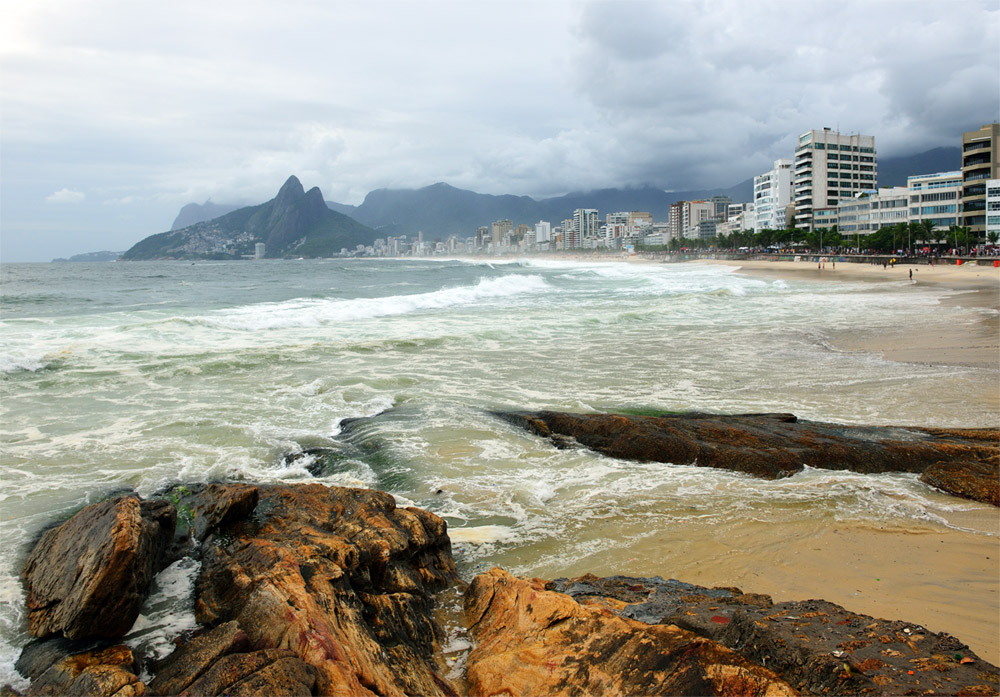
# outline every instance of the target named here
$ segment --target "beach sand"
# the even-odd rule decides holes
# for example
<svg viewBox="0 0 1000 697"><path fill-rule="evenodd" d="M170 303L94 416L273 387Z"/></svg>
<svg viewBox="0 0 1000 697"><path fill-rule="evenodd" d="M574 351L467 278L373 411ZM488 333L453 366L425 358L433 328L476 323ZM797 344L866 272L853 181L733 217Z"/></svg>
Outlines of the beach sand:
<svg viewBox="0 0 1000 697"><path fill-rule="evenodd" d="M695 262L717 264L738 267L741 274L784 280L802 280L909 283L912 269L912 284L917 287L931 286L955 292L943 301L946 305L982 309L983 319L972 328L959 331L947 326L901 327L861 324L852 332L829 337L832 344L844 350L858 350L878 353L888 360L932 364L966 366L1000 370L1000 269L991 265L911 265L901 264L888 268L877 265L849 263L834 264L828 261L823 269L818 269L815 261L770 261L756 260L742 261L711 260ZM998 384L994 381L980 398L999 401Z"/></svg>
<svg viewBox="0 0 1000 697"><path fill-rule="evenodd" d="M965 641L984 659L1000 665L1000 510L982 509L947 514L950 525L980 532L974 535L959 529L885 530L846 525L790 536L747 524L739 533L766 539L774 536L775 558L740 558L739 553L703 559L696 576L685 580L706 584L725 584L725 579L742 578L744 589L771 594L777 601L821 597L857 612L921 623L933 631L946 631ZM994 407L1000 402L1000 267L971 265L901 265L886 269L875 265L827 262L824 269L817 269L816 262L756 261L701 261L739 267L739 273L772 279L909 283L912 267L914 286L933 286L955 292L942 301L951 306L982 309L982 320L959 331L947 326L901 327L859 325L854 331L830 337L831 343L841 349L875 352L892 361L977 367L986 371L981 390L963 394L963 400Z"/></svg>

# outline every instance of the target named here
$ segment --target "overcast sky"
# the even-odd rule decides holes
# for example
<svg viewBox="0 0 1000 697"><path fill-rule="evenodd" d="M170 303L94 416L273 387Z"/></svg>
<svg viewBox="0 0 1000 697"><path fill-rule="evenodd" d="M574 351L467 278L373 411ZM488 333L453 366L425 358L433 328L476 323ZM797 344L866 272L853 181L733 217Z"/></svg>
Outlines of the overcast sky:
<svg viewBox="0 0 1000 697"><path fill-rule="evenodd" d="M494 1L273 1L0 0L0 261L38 261L101 249L124 250L147 235L168 230L182 204L203 201L260 203L272 197L291 173L330 200L358 205L373 188L417 188L441 181L483 193L512 193L540 198L594 188L649 184L666 189L729 186L768 169L775 158L790 157L798 133L826 126L875 136L880 158L960 144L961 132L1000 119L1000 0L811 1L587 2L574 0Z"/></svg>

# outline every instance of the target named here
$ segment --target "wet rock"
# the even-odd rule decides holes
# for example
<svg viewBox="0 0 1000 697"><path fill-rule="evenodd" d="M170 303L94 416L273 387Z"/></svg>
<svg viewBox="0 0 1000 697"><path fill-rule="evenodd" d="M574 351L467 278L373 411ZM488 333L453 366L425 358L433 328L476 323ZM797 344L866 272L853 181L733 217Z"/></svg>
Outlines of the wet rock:
<svg viewBox="0 0 1000 697"><path fill-rule="evenodd" d="M471 634L478 644L467 658L467 677L471 695L570 695L589 694L612 695L795 695L795 691L771 670L753 664L722 645L672 625L651 625L617 615L605 606L579 603L566 594L546 590L543 580L520 580L496 568L475 578L467 591L464 604Z"/></svg>
<svg viewBox="0 0 1000 697"><path fill-rule="evenodd" d="M970 461L965 460L954 462L939 462L932 465L923 472L920 478L926 483L953 495L994 505L1000 507L1000 478L996 477L997 468L989 462Z"/></svg>
<svg viewBox="0 0 1000 697"><path fill-rule="evenodd" d="M130 649L122 645L72 652L74 642L79 648L81 643L56 639L42 644L27 652L27 659L23 653L17 664L19 672L32 679L29 690L24 694L28 697L45 696L109 695L144 694L145 686L135 674L135 659ZM55 646L47 646L43 644L59 644ZM55 661L48 661L55 656Z"/></svg>
<svg viewBox="0 0 1000 697"><path fill-rule="evenodd" d="M156 695L177 695L195 681L222 657L235 652L246 651L249 646L249 639L236 622L231 621L222 624L184 644L170 655L163 666L149 684L150 690Z"/></svg>
<svg viewBox="0 0 1000 697"><path fill-rule="evenodd" d="M200 542L217 528L227 526L249 518L258 502L258 492L255 486L211 483L207 484L181 485L170 490L168 494L177 498L178 508L182 517L188 518L192 536Z"/></svg>
<svg viewBox="0 0 1000 697"><path fill-rule="evenodd" d="M162 566L176 523L176 514L172 505L163 501L141 501L133 496L125 496L87 506L63 524L46 532L35 546L26 562L23 575L27 596L29 631L38 638L60 633L70 639L99 637L114 638L123 636L135 621L154 575Z"/></svg>
<svg viewBox="0 0 1000 697"><path fill-rule="evenodd" d="M923 480L949 493L1000 506L1000 429L952 429L852 426L799 420L792 414L713 415L696 413L649 416L610 414L577 414L542 411L538 412L500 412L496 415L552 441L556 447L565 448L568 439L611 457L636 460L713 467L774 479L797 473L805 466L827 469L846 469L863 473L900 472L923 473Z"/></svg>
<svg viewBox="0 0 1000 697"><path fill-rule="evenodd" d="M416 508L398 509L392 496L383 492L311 485L258 485L258 504L249 518L220 525L205 540L195 611L200 623L236 620L256 648L287 648L317 669L316 690L321 694L453 694L453 690L443 675L439 653L440 629L433 619L433 593L458 582L443 519ZM199 505L197 493L191 505Z"/></svg>
<svg viewBox="0 0 1000 697"><path fill-rule="evenodd" d="M257 694L267 695L290 694L310 694L316 678L316 669L303 662L290 649L268 649L260 651L228 655L218 660L196 680L189 685L180 693L180 697L203 697L215 695L253 694L252 690L258 690Z"/></svg>
<svg viewBox="0 0 1000 697"><path fill-rule="evenodd" d="M768 667L803 694L853 695L858 694L922 694L932 689L937 694L988 694L1000 688L1000 676L996 667L982 660L964 644L948 634L936 634L908 622L883 620L850 612L840 606L821 600L773 603L767 595L744 594L737 588L706 588L663 578L589 577L555 580L546 587L566 594L583 604L601 606L617 615L652 624L677 626L730 648L754 664Z"/></svg>

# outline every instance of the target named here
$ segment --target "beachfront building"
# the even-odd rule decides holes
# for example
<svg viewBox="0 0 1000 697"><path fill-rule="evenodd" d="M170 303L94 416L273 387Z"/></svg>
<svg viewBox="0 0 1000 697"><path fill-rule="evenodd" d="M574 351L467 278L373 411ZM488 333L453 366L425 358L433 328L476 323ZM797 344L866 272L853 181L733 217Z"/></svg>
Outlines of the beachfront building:
<svg viewBox="0 0 1000 697"><path fill-rule="evenodd" d="M701 236L702 229L699 227L701 223L715 218L716 204L712 201L687 201L683 202L681 213L681 228L683 237L690 239L695 239ZM714 236L714 225L713 230L712 236Z"/></svg>
<svg viewBox="0 0 1000 697"><path fill-rule="evenodd" d="M907 187L890 187L866 192L854 198L841 200L837 205L836 222L839 233L846 237L856 239L885 227L908 222L908 213L909 191ZM827 222L823 227L831 227Z"/></svg>
<svg viewBox="0 0 1000 697"><path fill-rule="evenodd" d="M961 225L961 208L960 203L963 187L962 174L961 170L920 175L912 175L907 178L907 186L909 198L908 221L913 222L928 220L933 221L935 229L948 229L954 225Z"/></svg>
<svg viewBox="0 0 1000 697"><path fill-rule="evenodd" d="M580 246L593 245L592 240L599 237L599 227L598 210L594 209L575 209L573 215L573 222L579 242L576 246ZM590 240L590 242L584 242Z"/></svg>
<svg viewBox="0 0 1000 697"><path fill-rule="evenodd" d="M754 177L754 209L755 213L753 223L754 232L758 233L763 229L783 229L785 224L784 219L785 209L792 200L792 182L793 160L786 158L776 160L772 169L760 175Z"/></svg>
<svg viewBox="0 0 1000 697"><path fill-rule="evenodd" d="M680 238L683 233L683 208L686 201L679 201L670 205L668 216L668 232L671 240Z"/></svg>
<svg viewBox="0 0 1000 697"><path fill-rule="evenodd" d="M962 176L963 182L962 201L962 223L976 238L982 238L985 232L986 218L986 184L988 180L1000 178L1000 156L997 151L1000 144L1000 122L982 126L978 131L964 132L962 138Z"/></svg>
<svg viewBox="0 0 1000 697"><path fill-rule="evenodd" d="M985 229L987 241L992 244L996 244L992 235L996 235L996 239L1000 241L1000 179L987 180L986 189L986 225Z"/></svg>
<svg viewBox="0 0 1000 697"><path fill-rule="evenodd" d="M845 134L826 128L820 130L811 130L799 136L794 162L793 181L793 198L796 210L795 227L802 230L811 230L827 226L827 220L817 220L817 214L820 210L834 208L841 199L851 198L867 190L875 189L877 185L877 166L874 136Z"/></svg>

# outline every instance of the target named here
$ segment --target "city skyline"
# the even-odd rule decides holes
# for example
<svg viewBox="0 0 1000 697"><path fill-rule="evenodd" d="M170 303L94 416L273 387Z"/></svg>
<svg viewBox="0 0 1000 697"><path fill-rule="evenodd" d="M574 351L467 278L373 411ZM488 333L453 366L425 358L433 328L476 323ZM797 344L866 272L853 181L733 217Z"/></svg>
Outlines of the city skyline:
<svg viewBox="0 0 1000 697"><path fill-rule="evenodd" d="M116 0L88 5L53 0L29 4L6 3L0 64L3 69L0 257L5 261L38 261L101 249L124 249L147 235L165 230L182 204L206 201L260 203L292 172L320 185L328 200L356 205L367 192L381 188L418 188L441 181L476 192L544 197L599 188L649 185L668 190L730 186L765 171L792 152L798 133L822 127L876 135L880 158L955 145L955 134L997 121L1000 96L995 48L1000 41L1000 11L993 2L915 3L556 2L465 5L453 2L292 4L131 6Z"/></svg>

